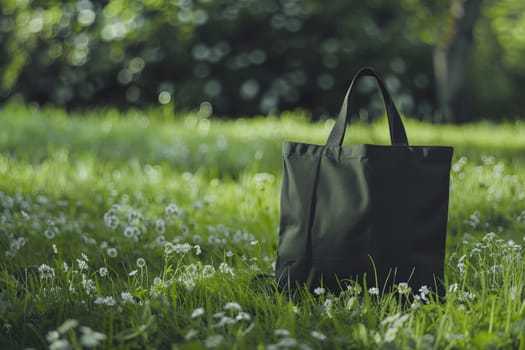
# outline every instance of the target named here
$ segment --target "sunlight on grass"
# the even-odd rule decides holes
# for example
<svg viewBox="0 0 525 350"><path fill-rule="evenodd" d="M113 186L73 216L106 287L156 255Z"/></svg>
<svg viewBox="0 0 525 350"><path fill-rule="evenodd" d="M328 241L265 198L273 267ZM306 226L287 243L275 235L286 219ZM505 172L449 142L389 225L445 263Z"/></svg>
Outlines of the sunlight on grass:
<svg viewBox="0 0 525 350"><path fill-rule="evenodd" d="M170 110L135 111L122 115L114 111L90 112L70 118L62 110L38 109L9 105L0 111L0 308L0 348L105 348L109 349L154 348L200 349L207 348L271 349L482 348L525 348L524 258L522 248L525 223L525 152L525 124L449 126L407 121L408 139L414 144L454 145L455 155L452 171L446 266L446 299L441 300L425 286L413 291L400 280L394 293L383 295L372 288L366 290L357 285L337 295L319 288L312 294L302 289L291 295L278 291L271 277L278 235L281 164L280 148L283 139L324 144L332 122L311 124L298 114L250 120L222 121L204 118L197 113L173 116ZM347 143L388 143L387 124L383 121L369 125L351 125Z"/></svg>

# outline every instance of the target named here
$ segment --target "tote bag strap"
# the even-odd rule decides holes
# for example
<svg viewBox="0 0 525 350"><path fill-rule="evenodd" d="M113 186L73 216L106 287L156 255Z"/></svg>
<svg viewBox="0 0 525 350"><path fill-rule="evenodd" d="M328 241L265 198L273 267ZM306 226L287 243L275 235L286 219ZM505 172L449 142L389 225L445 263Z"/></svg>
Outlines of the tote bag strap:
<svg viewBox="0 0 525 350"><path fill-rule="evenodd" d="M338 147L342 145L346 129L347 119L348 100L359 78L363 76L370 76L374 77L380 88L387 114L390 131L390 136L392 145L408 145L408 139L400 116L387 90L384 82L377 72L372 68L368 67L364 67L356 73L352 80L349 88L346 93L339 115L327 141L326 146L331 147Z"/></svg>

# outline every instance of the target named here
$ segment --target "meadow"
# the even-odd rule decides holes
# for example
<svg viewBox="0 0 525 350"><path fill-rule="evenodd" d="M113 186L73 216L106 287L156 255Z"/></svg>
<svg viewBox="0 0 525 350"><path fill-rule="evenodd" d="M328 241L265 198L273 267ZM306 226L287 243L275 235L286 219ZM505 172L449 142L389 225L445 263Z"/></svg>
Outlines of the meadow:
<svg viewBox="0 0 525 350"><path fill-rule="evenodd" d="M324 144L333 121L310 123L302 113L285 113L279 117L231 120L215 120L206 104L196 111L174 116L171 107L122 113L110 109L71 114L59 109L14 105L0 108L0 349L9 349L333 349L525 349L525 260L523 253L525 222L525 122L493 124L487 122L461 126L433 125L408 119L405 125L411 144L452 145L455 149L451 178L445 285L447 296L441 300L424 289L410 290L400 282L396 291L385 295L355 287L335 295L319 288L314 294L303 290L292 295L278 290L268 274L272 274L278 238L281 147L283 139ZM384 120L368 125L357 123L349 128L346 143L388 143L388 128Z"/></svg>

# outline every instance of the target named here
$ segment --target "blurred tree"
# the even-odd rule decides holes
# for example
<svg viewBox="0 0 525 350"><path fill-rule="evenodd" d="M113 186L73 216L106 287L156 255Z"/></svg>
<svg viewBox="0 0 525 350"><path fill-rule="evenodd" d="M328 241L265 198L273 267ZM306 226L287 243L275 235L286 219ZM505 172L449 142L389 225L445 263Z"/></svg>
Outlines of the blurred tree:
<svg viewBox="0 0 525 350"><path fill-rule="evenodd" d="M194 109L204 100L212 103L215 114L230 116L264 114L299 107L313 111L315 115L336 111L352 74L362 65L372 65L382 72L402 112L422 118L434 116L445 100L450 105L447 110L453 111L459 90L465 92L465 101L472 101L471 114L486 111L487 95L494 106L507 102L511 91L517 107L524 107L525 101L515 89L521 78L509 72L525 71L521 56L525 50L519 31L522 26L523 0L487 0L474 34L485 40L475 40L472 46L477 54L466 56L480 0L454 0L463 10L464 16L454 17L450 15L451 0L402 0L398 2L383 0L358 1L288 0L63 0L0 0L0 102L13 98L42 103L52 103L69 107L79 107L110 104L123 107L148 105L153 103L174 104L177 109ZM358 88L365 103L357 107L365 110L359 115L370 118L384 111L371 82L365 80ZM498 72L501 89L495 94L480 84L488 68ZM434 74L433 51L445 58L447 75ZM437 100L436 86L444 87ZM502 62L494 68L490 62Z"/></svg>
<svg viewBox="0 0 525 350"><path fill-rule="evenodd" d="M474 116L470 107L470 103L466 100L465 91L469 55L470 55L473 43L473 30L480 13L482 0L453 0L451 8L451 18L445 30L445 33L437 43L434 53L434 65L436 81L436 89L441 116L444 120L462 123L472 120Z"/></svg>

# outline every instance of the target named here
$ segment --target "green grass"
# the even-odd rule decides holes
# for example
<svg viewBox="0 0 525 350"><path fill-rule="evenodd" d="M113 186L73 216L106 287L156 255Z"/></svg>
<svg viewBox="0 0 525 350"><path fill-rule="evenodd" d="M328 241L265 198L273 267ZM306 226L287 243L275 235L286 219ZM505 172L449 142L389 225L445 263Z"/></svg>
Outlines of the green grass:
<svg viewBox="0 0 525 350"><path fill-rule="evenodd" d="M447 299L438 302L431 293L428 302L414 298L418 290L408 295L398 292L379 297L366 291L349 290L340 295L305 293L290 296L277 290L271 279L256 277L272 273L278 235L279 197L281 174L280 146L283 140L324 143L331 123L310 124L298 114L287 114L277 118L229 121L208 120L195 114L173 116L169 109L131 112L123 115L111 110L68 116L63 111L7 105L0 112L0 349L46 348L86 348L95 344L101 349L201 349L214 347L228 349L367 349L467 349L496 348L525 349L525 267L522 248L525 225L525 125L521 123L500 125L433 126L408 120L406 129L412 144L454 145L446 265ZM347 143L388 143L386 122L371 125L351 125Z"/></svg>

